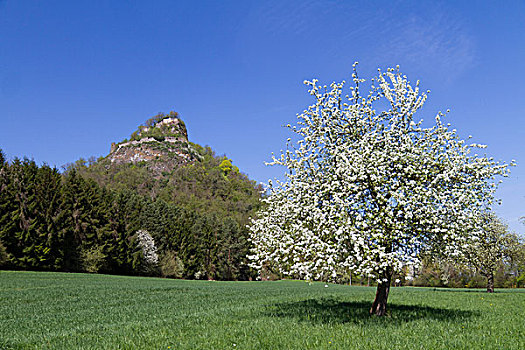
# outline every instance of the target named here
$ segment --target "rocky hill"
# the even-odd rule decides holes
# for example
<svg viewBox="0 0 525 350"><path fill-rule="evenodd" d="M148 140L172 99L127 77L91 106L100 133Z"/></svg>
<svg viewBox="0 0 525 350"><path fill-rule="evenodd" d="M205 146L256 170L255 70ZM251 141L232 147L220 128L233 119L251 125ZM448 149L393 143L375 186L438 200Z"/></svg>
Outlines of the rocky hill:
<svg viewBox="0 0 525 350"><path fill-rule="evenodd" d="M224 155L218 155L208 146L204 147L189 141L186 126L175 111L167 114L161 113L149 119L126 139L118 143L113 143L109 154L98 159L92 158L87 161L82 158L68 168L75 169L82 177L92 179L100 186L115 191L128 190L155 200L159 199L201 213L211 213L220 217L233 217L243 229L260 206L260 202L262 187L243 173Z"/></svg>
<svg viewBox="0 0 525 350"><path fill-rule="evenodd" d="M171 112L168 114L159 114L149 120L130 136L130 140L125 140L119 143L112 143L110 152L106 159L113 164L134 163L138 163L145 162L148 169L152 170L157 175L168 172L179 166L189 164L200 158L199 153L188 140L187 130L185 125L176 112Z"/></svg>

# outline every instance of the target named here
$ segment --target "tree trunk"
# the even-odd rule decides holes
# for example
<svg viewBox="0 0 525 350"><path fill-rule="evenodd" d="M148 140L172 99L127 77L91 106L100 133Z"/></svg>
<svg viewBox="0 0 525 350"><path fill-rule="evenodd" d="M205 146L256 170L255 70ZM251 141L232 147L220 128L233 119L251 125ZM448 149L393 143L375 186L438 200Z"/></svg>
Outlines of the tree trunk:
<svg viewBox="0 0 525 350"><path fill-rule="evenodd" d="M489 293L493 293L494 291L494 277L493 272L490 272L487 277L487 292Z"/></svg>
<svg viewBox="0 0 525 350"><path fill-rule="evenodd" d="M390 286L392 274L390 270L391 269L387 269L383 276L387 281L385 282L379 283L377 287L375 299L372 306L370 310L370 315L383 316L386 314L386 309Z"/></svg>

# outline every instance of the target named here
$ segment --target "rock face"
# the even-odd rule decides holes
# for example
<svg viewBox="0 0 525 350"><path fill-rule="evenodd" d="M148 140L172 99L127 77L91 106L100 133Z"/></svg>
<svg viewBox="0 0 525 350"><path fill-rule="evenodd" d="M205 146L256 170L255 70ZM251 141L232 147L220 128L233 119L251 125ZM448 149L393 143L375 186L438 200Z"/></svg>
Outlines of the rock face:
<svg viewBox="0 0 525 350"><path fill-rule="evenodd" d="M150 119L135 132L132 135L130 141L126 140L117 144L113 143L108 158L112 164L133 163L145 162L147 167L158 174L169 171L178 166L191 163L200 157L188 141L187 132L184 122L178 117L176 113L172 112L168 115L160 114Z"/></svg>

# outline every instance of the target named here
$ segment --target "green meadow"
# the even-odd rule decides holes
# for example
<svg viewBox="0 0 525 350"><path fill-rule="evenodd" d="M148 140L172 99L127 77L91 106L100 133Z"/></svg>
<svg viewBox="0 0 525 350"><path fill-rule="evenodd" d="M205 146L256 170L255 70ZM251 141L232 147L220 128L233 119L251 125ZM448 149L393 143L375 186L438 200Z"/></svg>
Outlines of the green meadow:
<svg viewBox="0 0 525 350"><path fill-rule="evenodd" d="M389 316L381 318L368 316L368 309L374 297L375 288L317 283L310 284L302 281L244 282L191 281L136 277L40 272L22 272L0 271L0 349L525 349L525 290L499 290L489 295L481 290L465 289L443 289L402 287L392 288L389 300Z"/></svg>

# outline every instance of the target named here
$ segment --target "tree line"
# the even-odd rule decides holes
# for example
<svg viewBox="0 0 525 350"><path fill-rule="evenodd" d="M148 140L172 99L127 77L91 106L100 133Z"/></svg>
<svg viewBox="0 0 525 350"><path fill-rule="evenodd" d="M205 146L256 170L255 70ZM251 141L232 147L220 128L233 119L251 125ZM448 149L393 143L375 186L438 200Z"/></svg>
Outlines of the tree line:
<svg viewBox="0 0 525 350"><path fill-rule="evenodd" d="M247 226L250 217L260 208L261 188L243 174L226 157L217 157L210 148L197 146L203 158L200 162L174 169L164 177L155 178L144 164L124 164L108 167L104 159L86 161L82 160L68 166L63 173L46 165L39 166L31 159L18 159L8 162L0 149L0 268L162 276L192 279L243 280L257 277L257 272L248 267L248 256L252 246L248 240ZM495 287L525 287L525 246L516 235L509 234L506 227L493 217L494 230L486 232L490 240L485 241L492 249L473 249L471 261L459 264L437 257L423 257L421 265L415 270L404 270L392 277L395 284L440 287L483 287L491 273ZM140 247L140 231L145 231L152 237L159 261L152 266L145 258L145 251ZM362 274L339 272L335 282L377 286L376 281ZM259 277L266 279L287 278L270 266L265 266ZM499 247L491 242L496 238L503 243Z"/></svg>
<svg viewBox="0 0 525 350"><path fill-rule="evenodd" d="M38 166L33 160L16 158L9 163L0 149L0 268L21 269L151 275L184 278L200 278L224 280L244 280L254 276L246 261L250 246L248 242L246 228L241 224L247 220L248 210L241 214L224 215L225 210L204 210L205 206L194 198L186 204L176 203L166 194L164 198L134 189L123 181L120 186L104 186L94 180L96 172L88 176L87 164L70 166L63 173L47 165ZM145 231L152 238L159 257L158 264L151 266L145 257L139 241L139 231ZM141 173L128 171L134 167L130 165L123 172L128 175L137 174L146 176L146 181L169 183L167 179L154 179ZM250 197L258 192L253 183L244 181L245 188L251 188ZM215 159L213 166L220 166L220 157L210 157ZM218 172L223 180L228 174Z"/></svg>

